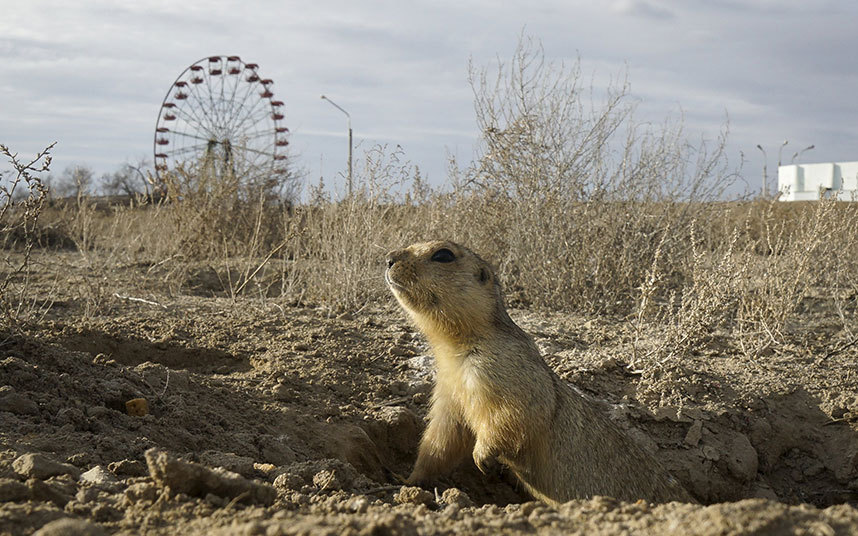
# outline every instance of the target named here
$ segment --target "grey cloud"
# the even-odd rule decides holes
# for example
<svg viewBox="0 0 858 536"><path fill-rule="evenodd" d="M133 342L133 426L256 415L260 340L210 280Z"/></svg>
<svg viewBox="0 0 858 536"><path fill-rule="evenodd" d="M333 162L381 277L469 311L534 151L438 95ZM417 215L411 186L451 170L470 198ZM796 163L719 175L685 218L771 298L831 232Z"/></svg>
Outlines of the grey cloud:
<svg viewBox="0 0 858 536"><path fill-rule="evenodd" d="M612 5L613 10L618 13L625 15L641 16L654 19L665 20L673 19L676 15L673 11L663 6L643 0L617 0Z"/></svg>

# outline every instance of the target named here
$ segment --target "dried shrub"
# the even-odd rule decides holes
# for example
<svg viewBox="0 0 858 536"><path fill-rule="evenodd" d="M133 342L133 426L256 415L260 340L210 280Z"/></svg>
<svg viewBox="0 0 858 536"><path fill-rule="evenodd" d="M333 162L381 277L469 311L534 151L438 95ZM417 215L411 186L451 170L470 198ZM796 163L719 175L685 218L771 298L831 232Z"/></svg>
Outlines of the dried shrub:
<svg viewBox="0 0 858 536"><path fill-rule="evenodd" d="M0 275L0 321L4 330L16 328L42 310L43 306L31 293L30 279L31 253L37 240L39 219L45 206L48 192L41 175L49 170L51 159L50 152L54 145L50 145L29 161L22 161L7 146L0 144L0 152L7 160L12 170L7 174L0 174L0 234L3 251L2 261L3 269Z"/></svg>
<svg viewBox="0 0 858 536"><path fill-rule="evenodd" d="M595 89L583 87L579 63L570 67L546 62L541 48L529 40L522 40L509 66L501 64L494 71L470 69L482 144L476 161L456 177L455 234L482 251L492 251L514 296L519 302L558 309L629 314L634 308L641 287L659 244L661 261L674 286L682 286L691 222L706 218L711 209L709 202L719 198L735 177L724 155L726 132L713 143L689 144L680 125L668 122L658 128L636 122L627 80L621 79L606 89L601 103L595 101Z"/></svg>

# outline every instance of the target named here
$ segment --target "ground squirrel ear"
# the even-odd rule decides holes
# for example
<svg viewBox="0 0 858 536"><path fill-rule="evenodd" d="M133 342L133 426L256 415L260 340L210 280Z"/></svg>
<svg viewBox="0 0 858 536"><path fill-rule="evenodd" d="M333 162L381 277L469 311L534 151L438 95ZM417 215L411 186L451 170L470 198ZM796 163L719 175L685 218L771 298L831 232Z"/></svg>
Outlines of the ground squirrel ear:
<svg viewBox="0 0 858 536"><path fill-rule="evenodd" d="M478 278L481 283L484 283L490 279L490 275L488 271L484 268L481 268L479 273Z"/></svg>

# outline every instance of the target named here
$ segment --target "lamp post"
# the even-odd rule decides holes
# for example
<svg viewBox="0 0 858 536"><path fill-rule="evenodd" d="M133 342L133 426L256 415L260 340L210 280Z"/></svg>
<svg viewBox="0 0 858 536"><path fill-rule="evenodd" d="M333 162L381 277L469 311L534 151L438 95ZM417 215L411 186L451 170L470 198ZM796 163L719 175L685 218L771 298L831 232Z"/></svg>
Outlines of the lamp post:
<svg viewBox="0 0 858 536"><path fill-rule="evenodd" d="M349 144L348 163L348 194L350 198L352 196L353 186L352 157L352 130L350 114L336 103L324 95L321 95L321 99L325 100L342 112L346 115L348 124L348 140Z"/></svg>
<svg viewBox="0 0 858 536"><path fill-rule="evenodd" d="M779 149L778 156L778 167L780 167L782 162L782 151L784 147L788 144L788 140L785 140L781 145Z"/></svg>
<svg viewBox="0 0 858 536"><path fill-rule="evenodd" d="M815 145L811 145L795 153L792 158L791 163L791 164L795 163L796 159L801 157L802 154L807 151L811 150L815 148Z"/></svg>
<svg viewBox="0 0 858 536"><path fill-rule="evenodd" d="M761 196L762 198L766 198L768 194L767 183L767 153L759 143L756 147L762 152L764 157Z"/></svg>

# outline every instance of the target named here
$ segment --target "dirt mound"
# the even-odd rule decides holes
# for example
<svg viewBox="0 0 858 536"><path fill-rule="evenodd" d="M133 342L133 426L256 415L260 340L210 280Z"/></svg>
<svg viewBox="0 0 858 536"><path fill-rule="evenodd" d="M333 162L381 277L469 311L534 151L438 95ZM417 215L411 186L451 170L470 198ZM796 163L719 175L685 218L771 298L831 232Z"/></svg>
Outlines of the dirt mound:
<svg viewBox="0 0 858 536"><path fill-rule="evenodd" d="M855 531L858 521L858 385L855 378L856 347L828 356L811 355L801 348L750 362L730 346L716 347L650 372L629 367L633 336L623 323L513 310L515 320L535 336L551 366L586 395L601 401L614 420L666 464L703 505L620 503L604 497L571 502L556 510L530 501L505 471L485 476L469 462L429 491L401 486L413 462L431 392L432 364L425 345L393 306L334 316L321 309L265 302L194 296L157 296L159 306L115 297L101 317L82 316L74 296L67 296L40 327L6 340L0 348L0 534L57 533L53 524L68 517L79 520L77 533L175 534L422 533L553 532L687 534L755 532L830 534ZM148 412L131 416L125 403L144 398Z"/></svg>

